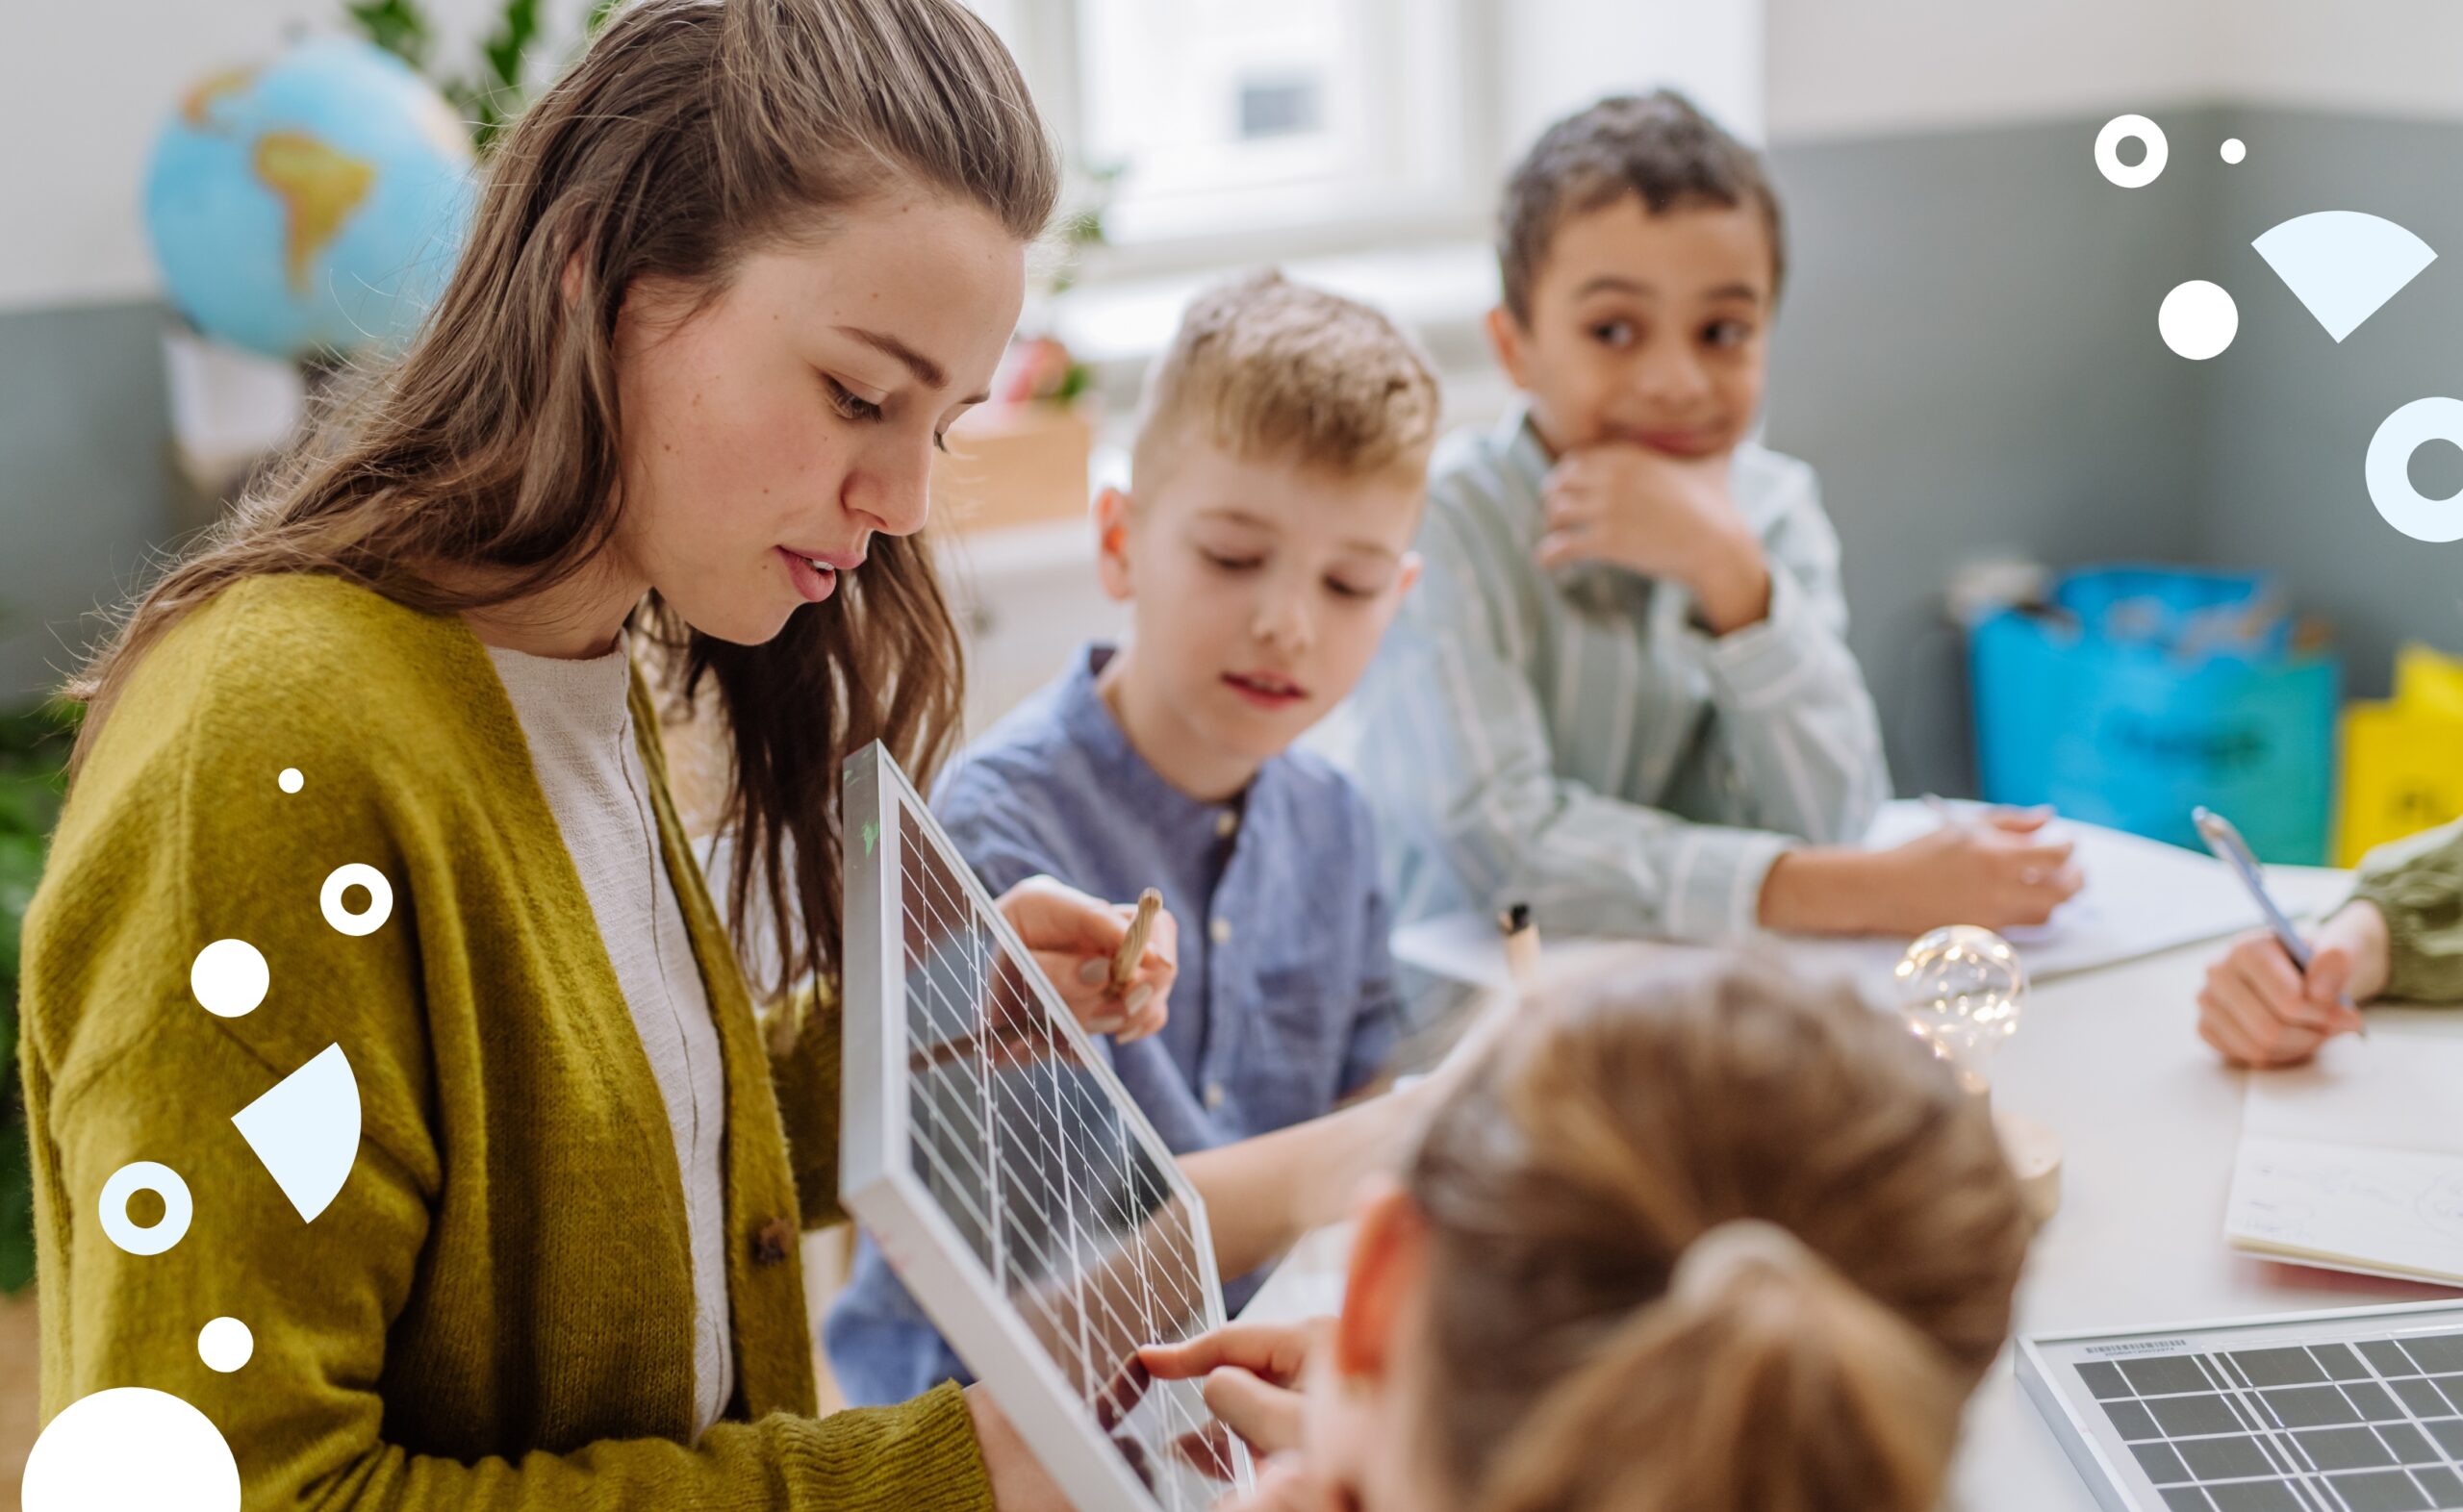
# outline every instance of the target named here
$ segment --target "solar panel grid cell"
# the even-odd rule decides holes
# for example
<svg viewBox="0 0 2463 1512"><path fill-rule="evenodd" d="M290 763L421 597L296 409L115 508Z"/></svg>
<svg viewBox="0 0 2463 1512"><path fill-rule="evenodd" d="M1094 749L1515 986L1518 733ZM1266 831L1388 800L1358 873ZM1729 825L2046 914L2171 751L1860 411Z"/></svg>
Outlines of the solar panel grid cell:
<svg viewBox="0 0 2463 1512"><path fill-rule="evenodd" d="M1139 1345L1186 1339L1224 1321L1202 1202L886 753L874 746L848 764L843 1194L919 1300L1079 1506L1139 1512L1197 1512L1253 1477L1247 1455L1207 1413L1197 1382L1152 1382L1133 1362Z"/></svg>

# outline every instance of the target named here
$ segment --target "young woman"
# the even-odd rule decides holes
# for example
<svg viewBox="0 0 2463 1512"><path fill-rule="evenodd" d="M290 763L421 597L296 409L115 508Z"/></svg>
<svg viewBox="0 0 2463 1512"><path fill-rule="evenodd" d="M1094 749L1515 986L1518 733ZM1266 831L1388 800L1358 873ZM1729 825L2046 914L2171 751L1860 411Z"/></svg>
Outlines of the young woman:
<svg viewBox="0 0 2463 1512"><path fill-rule="evenodd" d="M2030 1224L1986 1114L1891 1019L1765 970L1733 963L1614 966L1542 995L1519 1034L1442 1102L1401 1184L1363 1202L1341 1317L1315 1329L1241 1326L1142 1358L1158 1377L1207 1375L1206 1399L1271 1461L1256 1507L1324 1512L1924 1512L1938 1503L1964 1400L2003 1342Z"/></svg>
<svg viewBox="0 0 2463 1512"><path fill-rule="evenodd" d="M946 1387L904 1406L819 1420L796 1234L835 1219L837 1023L829 1009L769 1038L675 819L630 644L656 640L722 701L732 747L733 917L769 920L785 985L833 979L840 932L838 772L845 754L877 738L919 775L946 750L961 700L956 640L923 545L927 465L943 430L982 393L1021 305L1024 252L1054 206L1055 160L1011 59L957 0L638 0L518 122L497 152L461 265L416 344L140 601L78 686L88 709L72 793L25 936L24 1059L38 1188L45 1418L99 1389L144 1384L200 1408L233 1448L249 1507L1030 1507L1058 1499L985 1399ZM328 1206L294 1206L231 1117L332 1046L356 1085L355 1165ZM1121 999L1078 974L1123 938L1113 909L1045 884L1005 898L1007 915L1088 1019L1158 1022L1172 975L1168 935ZM254 1352L229 1374L199 1359L198 1329L223 1316L249 1327Z"/></svg>

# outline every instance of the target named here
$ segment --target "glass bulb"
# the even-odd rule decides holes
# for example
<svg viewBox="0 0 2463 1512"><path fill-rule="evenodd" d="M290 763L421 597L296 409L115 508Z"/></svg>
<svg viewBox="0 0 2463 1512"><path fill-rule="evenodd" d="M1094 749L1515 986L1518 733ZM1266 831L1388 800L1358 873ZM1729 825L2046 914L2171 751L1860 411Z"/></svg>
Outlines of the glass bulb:
<svg viewBox="0 0 2463 1512"><path fill-rule="evenodd" d="M1987 1068L1993 1051L2017 1031L2026 990L2025 971L2016 949L1995 933L1975 925L1953 925L1932 930L1912 943L1894 971L1901 1011L1913 1031L1956 1069L1964 1085L1979 1095L1988 1089Z"/></svg>

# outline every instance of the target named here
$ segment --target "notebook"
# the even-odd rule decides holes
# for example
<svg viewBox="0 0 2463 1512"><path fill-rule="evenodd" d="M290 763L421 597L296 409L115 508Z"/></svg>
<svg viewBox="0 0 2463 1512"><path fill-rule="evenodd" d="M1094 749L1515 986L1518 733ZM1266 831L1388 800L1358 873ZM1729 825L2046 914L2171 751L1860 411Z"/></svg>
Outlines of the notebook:
<svg viewBox="0 0 2463 1512"><path fill-rule="evenodd" d="M2306 1066L2250 1075L2225 1226L2230 1245L2248 1253L2343 1270L2463 1287L2463 1037L2392 1030L2373 1017L2370 1040L2338 1035Z"/></svg>

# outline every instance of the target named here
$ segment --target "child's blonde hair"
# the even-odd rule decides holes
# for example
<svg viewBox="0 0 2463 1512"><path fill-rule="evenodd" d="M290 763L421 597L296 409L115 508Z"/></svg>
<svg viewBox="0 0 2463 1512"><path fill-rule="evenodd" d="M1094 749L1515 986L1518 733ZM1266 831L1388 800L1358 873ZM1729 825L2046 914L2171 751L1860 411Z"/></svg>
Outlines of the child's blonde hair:
<svg viewBox="0 0 2463 1512"><path fill-rule="evenodd" d="M1349 477L1424 466L1437 427L1440 395L1432 366L1419 346L1383 315L1364 304L1289 281L1271 268L1213 286L1192 300L1169 347L1151 372L1132 461L1132 486L1149 486L1168 466L1172 449L1194 440L1243 459L1275 459Z"/></svg>
<svg viewBox="0 0 2463 1512"><path fill-rule="evenodd" d="M1621 965L1541 995L1532 1021L1438 1113L1409 1172L1407 1189L1432 1227L1430 1449L1479 1512L1920 1512L1936 1504L1966 1396L2000 1348L2031 1223L1986 1113L1901 1026L1839 989L1821 991L1736 960L1708 966Z"/></svg>

